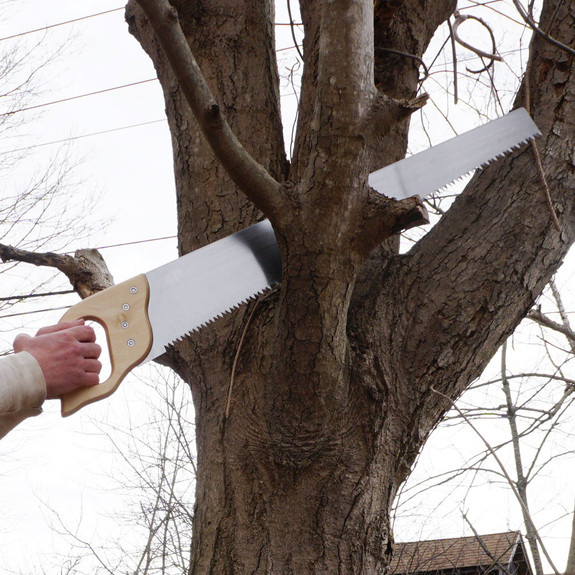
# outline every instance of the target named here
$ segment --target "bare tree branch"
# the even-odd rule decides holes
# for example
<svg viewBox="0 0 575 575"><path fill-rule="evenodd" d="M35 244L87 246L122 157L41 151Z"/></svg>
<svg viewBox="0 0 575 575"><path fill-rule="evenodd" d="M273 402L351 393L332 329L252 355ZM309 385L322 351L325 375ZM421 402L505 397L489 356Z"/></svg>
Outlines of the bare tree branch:
<svg viewBox="0 0 575 575"><path fill-rule="evenodd" d="M518 430L516 414L517 410L512 398L510 386L506 376L507 368L507 341L502 344L501 361L501 371L502 383L507 405L507 412L506 416L510 429L515 465L515 470L517 478L515 485L518 495L521 499L523 516L526 532L526 536L531 552L534 563L535 569L537 575L543 575L543 568L540 554L537 542L536 530L529 510L529 501L527 495L527 480L524 474L524 468L522 460L520 440L520 435Z"/></svg>
<svg viewBox="0 0 575 575"><path fill-rule="evenodd" d="M487 449L497 463L505 477L512 491L524 512L525 518L532 526L537 539L548 562L556 575L559 575L559 571L555 566L534 524L529 511L518 492L514 482L508 473L503 463L489 443L485 438L473 424L460 410L453 400L444 394L432 388L431 391L450 403L453 408L460 413L466 422L477 435L485 445Z"/></svg>
<svg viewBox="0 0 575 575"><path fill-rule="evenodd" d="M571 537L569 548L568 558L566 567L565 571L565 575L575 575L575 511L573 514L573 519Z"/></svg>
<svg viewBox="0 0 575 575"><path fill-rule="evenodd" d="M207 84L190 48L180 25L176 9L166 0L136 0L146 14L163 48L185 97L193 112L204 135L210 144L216 156L236 184L244 193L273 223L279 214L281 204L280 185L245 149L234 134L223 115L220 107Z"/></svg>
<svg viewBox="0 0 575 575"><path fill-rule="evenodd" d="M575 332L571 328L564 325L558 323L552 320L543 314L540 310L536 309L531 309L527 315L528 318L532 320L545 327L547 327L564 335L570 340L575 340Z"/></svg>
<svg viewBox="0 0 575 575"><path fill-rule="evenodd" d="M12 261L24 262L38 266L44 266L56 268L66 275L77 293L84 298L113 285L113 278L104 260L97 249L87 249L77 250L73 256L58 254L50 252L38 253L20 249L0 244L0 258L3 262Z"/></svg>
<svg viewBox="0 0 575 575"><path fill-rule="evenodd" d="M454 12L455 21L452 27L453 36L456 42L467 49L479 56L480 58L489 60L491 62L484 69L473 73L478 73L488 68L495 61L503 61L502 57L495 52L496 46L494 35L488 24L483 19L470 15L461 15L459 11ZM458 36L458 28L465 21L470 19L479 22L489 32L493 46L493 51L489 53L476 47L471 45Z"/></svg>
<svg viewBox="0 0 575 575"><path fill-rule="evenodd" d="M514 4L517 10L523 19L535 33L536 33L555 46L567 52L572 55L575 55L575 50L566 45L554 38L546 32L541 29L533 19L525 10L521 4L519 0L513 0L513 4Z"/></svg>

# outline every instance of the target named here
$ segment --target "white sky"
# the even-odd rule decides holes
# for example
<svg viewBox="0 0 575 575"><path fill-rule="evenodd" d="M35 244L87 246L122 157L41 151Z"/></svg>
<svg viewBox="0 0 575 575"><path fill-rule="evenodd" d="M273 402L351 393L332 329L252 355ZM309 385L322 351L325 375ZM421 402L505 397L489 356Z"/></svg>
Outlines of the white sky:
<svg viewBox="0 0 575 575"><path fill-rule="evenodd" d="M105 424L130 420L136 427L146 421L145 397L150 393L137 377L130 377L111 399L89 407L69 419L60 419L58 402L48 402L43 416L26 422L0 442L0 572L38 573L41 562L54 551L67 555L69 541L52 530L55 509L69 527L96 546L111 545L115 539L127 536L117 517L125 508L125 494L117 491L113 477L125 472L121 459L103 435ZM74 177L73 198L80 204L97 196L98 202L84 214L89 221L107 225L104 232L97 229L90 236L68 242L67 249L107 246L175 235L175 198L172 173L171 148L159 83L153 81L49 106L26 113L25 136L0 141L0 151L74 138L70 154L80 162ZM121 10L21 38L26 44L44 38L42 55L68 41L60 56L41 75L41 93L30 103L39 104L155 78L152 65L135 40L128 34ZM19 0L8 6L0 23L0 38L121 7L118 0L51 0ZM175 238L101 250L117 282L177 258ZM424 522L408 519L397 523L398 539L418 538L416 524L425 538L469 534L455 498L436 511L432 510L441 493L431 502L423 497L431 518ZM464 505L482 533L519 528L515 504L491 485L487 505L483 494ZM426 471L436 463L450 459L476 441L470 434L438 431L429 457L423 456L419 469ZM56 322L63 312L59 310L48 313L0 318L0 347L7 350L18 330L34 331L38 325ZM19 291L47 276L46 271L21 266L9 274L0 274L0 296ZM565 472L547 480L540 492L546 499L538 506L547 507L551 498L570 511L575 494ZM20 187L60 146L38 146L33 156L2 185ZM412 150L429 145L423 126L432 125L433 137L441 139L452 135L431 108L418 128ZM561 568L571 519L567 518L546 532ZM28 303L24 311L70 305L78 299L73 295ZM477 118L461 104L454 115L457 130L468 129ZM468 101L485 99L485 90L472 83L462 88ZM280 28L279 48L293 45L287 28ZM293 50L278 54L283 69L293 63ZM82 136L149 122L155 123L87 137ZM498 37L505 38L512 34L505 23L497 28ZM441 84L441 78L432 77L425 89L432 91ZM294 97L285 95L281 101L288 113ZM453 113L454 105L444 96L440 104ZM508 63L521 59L521 51L508 55ZM65 279L57 278L57 289L68 289ZM503 64L496 73L504 77L509 71ZM283 7L276 20L287 22ZM135 374L143 377L149 368L144 367ZM562 281L567 282L572 278L567 270ZM502 97L509 102L513 88ZM289 93L288 82L283 81L283 91ZM526 45L513 40L514 49Z"/></svg>

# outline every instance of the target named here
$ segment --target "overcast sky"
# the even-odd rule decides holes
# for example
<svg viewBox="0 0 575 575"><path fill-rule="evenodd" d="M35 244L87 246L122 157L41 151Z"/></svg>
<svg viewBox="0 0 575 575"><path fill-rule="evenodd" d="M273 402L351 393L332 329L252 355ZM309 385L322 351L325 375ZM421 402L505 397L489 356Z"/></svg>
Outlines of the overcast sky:
<svg viewBox="0 0 575 575"><path fill-rule="evenodd" d="M128 32L117 0L20 0L3 5L4 17L0 22L0 39L75 19L79 21L18 37L22 46L30 48L40 42L29 61L36 64L60 49L58 56L38 75L38 92L27 105L40 106L19 115L25 122L17 137L4 138L0 145L0 152L34 146L21 168L2 176L4 190L24 187L51 159L67 153L74 168L70 181L69 202L59 208L93 226L83 237L69 239L65 249L100 247L116 283L176 258L175 202L170 141L161 93L151 62ZM114 423L129 420L136 428L145 428L146 414L145 399L150 393L140 379L153 367L143 367L130 377L110 400L100 402L67 419L60 419L58 402L48 402L43 416L28 421L0 442L0 572L34 573L42 558L56 550L66 555L68 540L54 534L55 510L67 527L97 546L114 534L123 538L127 532L117 521L126 501L113 479L123 472L122 461L104 434ZM0 349L8 350L17 331L34 331L40 324L57 322L64 310L31 315L32 310L64 307L78 300L76 295L43 298L0 313ZM490 504L473 507L474 517L483 532L518 529L517 516L508 498L493 490ZM437 511L430 507L435 518L421 529L423 537L469 534L455 502ZM9 273L0 275L0 295L19 293L53 274L21 265ZM284 74L294 62L293 42L287 28L279 27L278 56ZM443 460L460 450L447 430L437 435L435 457ZM569 523L568 517L549 536L559 557L566 544ZM575 494L567 482L561 481L551 490L563 494L566 511ZM477 115L456 114L455 131L470 128ZM282 106L289 112L295 100L285 79L282 83ZM432 138L436 141L453 135L450 125L438 122ZM430 145L426 133L420 126L412 150ZM521 59L525 45L517 41L508 59ZM399 539L410 538L408 522L398 522ZM58 277L49 289L68 289L65 279ZM288 21L283 3L276 20L281 23ZM514 88L510 79L509 93L502 93L502 100L509 102ZM422 469L429 470L434 457L422 460ZM471 100L481 90L468 87ZM498 509L510 513L513 518L509 523ZM468 434L463 444L478 443ZM497 74L513 74L503 65ZM511 33L504 27L498 30L502 37ZM433 77L427 90L432 90L437 77ZM571 275L566 272L563 282L570 282ZM73 211L84 204L91 207Z"/></svg>

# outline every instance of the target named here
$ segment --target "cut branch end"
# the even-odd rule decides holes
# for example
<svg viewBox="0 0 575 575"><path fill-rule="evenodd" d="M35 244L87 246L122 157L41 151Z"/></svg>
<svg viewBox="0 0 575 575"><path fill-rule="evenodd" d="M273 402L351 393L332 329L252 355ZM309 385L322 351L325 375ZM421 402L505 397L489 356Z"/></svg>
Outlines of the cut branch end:
<svg viewBox="0 0 575 575"><path fill-rule="evenodd" d="M392 229L395 234L416 227L430 223L429 213L423 204L421 199L418 195L406 200L415 200L415 205L409 208L405 211L399 214Z"/></svg>

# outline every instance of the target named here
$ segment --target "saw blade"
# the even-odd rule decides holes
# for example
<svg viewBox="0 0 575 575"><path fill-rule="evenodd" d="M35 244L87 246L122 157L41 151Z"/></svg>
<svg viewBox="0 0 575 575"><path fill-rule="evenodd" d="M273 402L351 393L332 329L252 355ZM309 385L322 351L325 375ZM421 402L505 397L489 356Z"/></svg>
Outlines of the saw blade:
<svg viewBox="0 0 575 575"><path fill-rule="evenodd" d="M108 379L99 385L82 388L62 396L62 415L71 415L86 405L110 395L134 366L162 355L170 345L262 293L281 280L281 256L271 224L266 220L204 247L150 272L137 276L83 300L70 308L63 317L63 321L84 318L96 321L104 326L111 356L112 371ZM378 171L370 175L370 184L380 192L393 197L403 198L417 194L423 197L443 187L472 170L497 158L538 134L538 130L525 111L519 110L503 118Z"/></svg>
<svg viewBox="0 0 575 575"><path fill-rule="evenodd" d="M371 173L368 182L370 186L386 196L400 200L416 195L423 198L447 186L476 169L482 167L512 151L524 143L540 134L539 130L524 108L520 108L508 114L423 151Z"/></svg>
<svg viewBox="0 0 575 575"><path fill-rule="evenodd" d="M279 250L271 224L266 220L217 241L146 274L150 289L148 312L153 332L153 345L146 360L151 360L165 352L165 348L187 335L197 330L257 296L281 281L281 260ZM479 168L511 151L539 134L539 130L524 109L519 109L503 117L370 174L369 184L382 194L400 199L416 195L424 197L444 187L473 170Z"/></svg>
<svg viewBox="0 0 575 575"><path fill-rule="evenodd" d="M166 346L206 325L260 294L281 280L281 259L274 232L269 221L265 220L190 253L174 261L145 274L150 290L148 314L153 333L153 344L146 361L164 354Z"/></svg>

